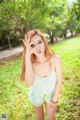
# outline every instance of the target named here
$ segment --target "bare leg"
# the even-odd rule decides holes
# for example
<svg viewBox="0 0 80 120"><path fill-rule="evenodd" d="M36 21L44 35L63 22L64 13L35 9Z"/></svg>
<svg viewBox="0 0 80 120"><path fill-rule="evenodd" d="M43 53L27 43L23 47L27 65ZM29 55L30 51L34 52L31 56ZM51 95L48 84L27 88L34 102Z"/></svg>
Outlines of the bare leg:
<svg viewBox="0 0 80 120"><path fill-rule="evenodd" d="M35 112L36 120L44 120L44 114L43 105L39 106L35 106L33 104L33 106Z"/></svg>
<svg viewBox="0 0 80 120"><path fill-rule="evenodd" d="M46 112L48 119L49 120L56 120L55 116L56 112L56 107L53 108L49 105L51 104L45 103L46 108Z"/></svg>

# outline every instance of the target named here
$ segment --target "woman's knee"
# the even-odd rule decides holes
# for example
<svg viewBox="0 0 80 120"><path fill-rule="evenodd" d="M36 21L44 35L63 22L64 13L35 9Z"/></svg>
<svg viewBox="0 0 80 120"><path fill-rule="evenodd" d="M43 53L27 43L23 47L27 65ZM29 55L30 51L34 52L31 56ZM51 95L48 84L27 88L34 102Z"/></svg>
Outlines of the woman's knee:
<svg viewBox="0 0 80 120"><path fill-rule="evenodd" d="M48 120L56 120L55 114L56 116L56 111L55 107L53 108L49 107L51 106L47 104L46 107L46 112Z"/></svg>
<svg viewBox="0 0 80 120"><path fill-rule="evenodd" d="M56 120L55 113L49 113L51 112L47 113L47 116L48 120Z"/></svg>
<svg viewBox="0 0 80 120"><path fill-rule="evenodd" d="M33 106L35 112L36 120L44 120L44 114L43 105L39 106Z"/></svg>

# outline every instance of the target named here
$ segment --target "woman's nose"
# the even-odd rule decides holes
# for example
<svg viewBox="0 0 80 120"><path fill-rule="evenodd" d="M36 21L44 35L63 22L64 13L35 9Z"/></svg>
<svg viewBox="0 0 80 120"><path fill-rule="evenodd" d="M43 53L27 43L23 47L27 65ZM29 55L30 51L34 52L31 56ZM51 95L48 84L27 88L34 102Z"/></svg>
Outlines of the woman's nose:
<svg viewBox="0 0 80 120"><path fill-rule="evenodd" d="M37 50L40 50L40 46L38 44L37 46Z"/></svg>

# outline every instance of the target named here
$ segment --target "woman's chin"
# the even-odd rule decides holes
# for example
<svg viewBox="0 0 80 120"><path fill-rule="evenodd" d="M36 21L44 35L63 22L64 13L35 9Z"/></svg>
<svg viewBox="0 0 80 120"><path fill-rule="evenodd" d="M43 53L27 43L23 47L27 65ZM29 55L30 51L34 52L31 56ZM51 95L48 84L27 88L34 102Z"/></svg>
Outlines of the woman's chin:
<svg viewBox="0 0 80 120"><path fill-rule="evenodd" d="M35 54L37 56L43 56L44 54L44 52L40 51Z"/></svg>

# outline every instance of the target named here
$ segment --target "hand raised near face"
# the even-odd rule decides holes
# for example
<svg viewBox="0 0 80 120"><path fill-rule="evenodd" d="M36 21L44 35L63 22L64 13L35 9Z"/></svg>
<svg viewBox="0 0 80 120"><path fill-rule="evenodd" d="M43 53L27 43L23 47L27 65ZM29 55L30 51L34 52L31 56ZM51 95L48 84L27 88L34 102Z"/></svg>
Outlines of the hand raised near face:
<svg viewBox="0 0 80 120"><path fill-rule="evenodd" d="M28 40L25 34L25 39L23 39L23 42L26 48L26 52L31 55L33 53L36 48L36 46L34 42L30 42L30 36L29 36Z"/></svg>

